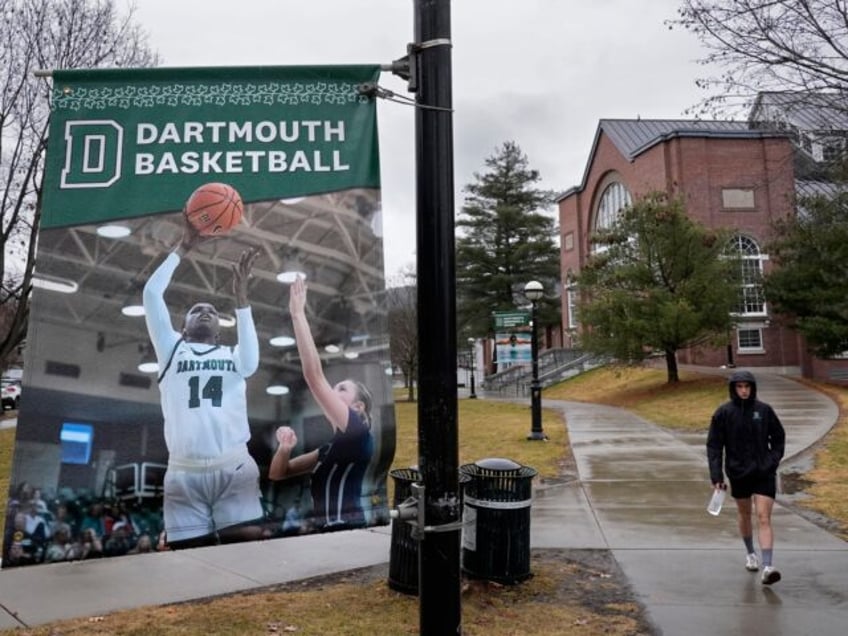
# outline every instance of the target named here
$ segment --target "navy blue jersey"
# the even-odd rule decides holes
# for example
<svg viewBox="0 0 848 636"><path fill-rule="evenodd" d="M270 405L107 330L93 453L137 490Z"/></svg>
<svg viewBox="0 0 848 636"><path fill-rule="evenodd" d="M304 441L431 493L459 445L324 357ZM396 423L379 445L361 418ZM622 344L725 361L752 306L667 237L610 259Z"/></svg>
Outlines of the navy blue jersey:
<svg viewBox="0 0 848 636"><path fill-rule="evenodd" d="M348 422L345 432L337 431L331 441L320 448L318 463L312 472L311 483L311 490L313 501L314 521L321 529L360 527L365 525L365 518L361 502L362 483L369 462L373 453L373 440L368 422L362 415L351 409L348 416Z"/></svg>

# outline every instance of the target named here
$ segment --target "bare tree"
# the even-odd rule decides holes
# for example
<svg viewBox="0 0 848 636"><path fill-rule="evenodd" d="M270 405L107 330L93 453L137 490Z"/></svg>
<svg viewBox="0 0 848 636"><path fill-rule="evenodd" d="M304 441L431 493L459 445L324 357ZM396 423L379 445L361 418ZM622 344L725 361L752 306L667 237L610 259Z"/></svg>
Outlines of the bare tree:
<svg viewBox="0 0 848 636"><path fill-rule="evenodd" d="M36 232L40 220L44 153L47 143L51 83L49 78L35 76L35 70L113 67L146 67L158 64L158 56L148 48L146 33L133 21L134 7L129 7L125 16L116 11L114 0L0 0L0 199L3 275L0 302L4 319L0 336L0 363L4 363L25 338L35 258Z"/></svg>
<svg viewBox="0 0 848 636"><path fill-rule="evenodd" d="M689 0L683 0L677 19L666 21L669 28L682 27L696 35L709 52L701 61L704 65L720 69L718 74L697 80L697 84L712 94L699 104L701 112L713 115L747 107L757 93L765 91L827 92L844 93L848 87L848 7L844 0Z"/></svg>
<svg viewBox="0 0 848 636"><path fill-rule="evenodd" d="M417 293L416 279L414 269L410 268L400 273L397 286L388 287L386 296L389 328L392 365L401 369L403 373L409 401L414 401L415 397L414 388L417 378L419 342L418 338Z"/></svg>

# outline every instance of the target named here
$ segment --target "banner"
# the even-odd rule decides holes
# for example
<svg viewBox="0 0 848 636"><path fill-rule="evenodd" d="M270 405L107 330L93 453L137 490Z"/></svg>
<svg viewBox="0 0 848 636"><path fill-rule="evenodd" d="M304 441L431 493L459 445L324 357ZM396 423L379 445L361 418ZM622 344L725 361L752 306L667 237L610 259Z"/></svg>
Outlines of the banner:
<svg viewBox="0 0 848 636"><path fill-rule="evenodd" d="M358 87L379 77L377 66L146 69L55 72L37 259L3 550L3 567L198 546L388 524L387 475L394 454L395 426L385 308L376 106Z"/></svg>
<svg viewBox="0 0 848 636"><path fill-rule="evenodd" d="M496 354L496 360L499 365L511 366L513 364L524 364L532 362L532 338L530 313L526 311L513 311L511 312L493 312L495 326Z"/></svg>

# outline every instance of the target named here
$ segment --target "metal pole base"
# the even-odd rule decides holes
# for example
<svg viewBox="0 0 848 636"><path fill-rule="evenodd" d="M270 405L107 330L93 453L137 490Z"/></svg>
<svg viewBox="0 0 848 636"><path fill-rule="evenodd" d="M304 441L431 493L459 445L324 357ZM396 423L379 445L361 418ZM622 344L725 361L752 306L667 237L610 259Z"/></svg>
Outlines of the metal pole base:
<svg viewBox="0 0 848 636"><path fill-rule="evenodd" d="M542 432L537 432L533 431L527 436L527 440L543 441L547 441L549 438Z"/></svg>

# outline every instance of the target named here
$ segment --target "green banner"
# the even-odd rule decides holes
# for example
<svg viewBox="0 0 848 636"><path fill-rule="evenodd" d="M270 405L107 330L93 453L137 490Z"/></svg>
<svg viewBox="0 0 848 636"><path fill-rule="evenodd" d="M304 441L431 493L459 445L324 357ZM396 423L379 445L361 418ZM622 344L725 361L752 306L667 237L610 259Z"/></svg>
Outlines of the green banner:
<svg viewBox="0 0 848 636"><path fill-rule="evenodd" d="M360 94L359 85L377 80L378 66L353 65L332 67L181 68L68 71L55 71L48 157L46 168L42 228L48 228L128 218L181 210L188 194L206 182L226 182L237 188L245 202L306 196L358 187L380 187L376 115L373 99Z"/></svg>
<svg viewBox="0 0 848 636"><path fill-rule="evenodd" d="M529 326L531 318L529 312L525 311L513 311L509 312L493 312L496 330L508 330L512 328L519 327Z"/></svg>

